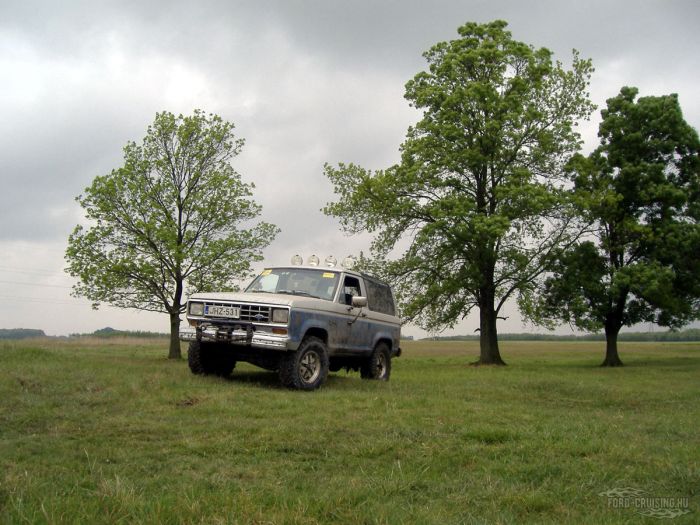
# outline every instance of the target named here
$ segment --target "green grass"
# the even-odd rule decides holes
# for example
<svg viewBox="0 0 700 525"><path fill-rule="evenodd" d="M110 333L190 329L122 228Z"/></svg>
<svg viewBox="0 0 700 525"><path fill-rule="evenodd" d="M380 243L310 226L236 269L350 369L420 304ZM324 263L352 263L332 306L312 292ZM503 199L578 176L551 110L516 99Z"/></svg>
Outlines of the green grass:
<svg viewBox="0 0 700 525"><path fill-rule="evenodd" d="M501 351L509 367L470 367L478 352L474 342L406 342L404 355L395 361L390 383L361 381L358 374L333 374L322 390L308 394L279 388L276 375L240 364L231 380L191 376L185 362L168 362L164 341L126 340L59 342L44 340L0 344L0 523L290 523L657 523L659 519L642 517L632 508L611 508L601 492L631 486L656 497L688 497L691 512L670 523L698 523L700 504L700 343L621 343L623 369L602 369L603 345L589 342L504 342Z"/></svg>

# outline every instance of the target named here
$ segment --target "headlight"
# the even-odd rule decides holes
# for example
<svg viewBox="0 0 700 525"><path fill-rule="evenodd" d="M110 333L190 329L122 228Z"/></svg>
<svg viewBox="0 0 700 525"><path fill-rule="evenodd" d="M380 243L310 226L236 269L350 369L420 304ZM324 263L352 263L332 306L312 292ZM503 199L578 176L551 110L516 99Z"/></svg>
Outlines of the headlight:
<svg viewBox="0 0 700 525"><path fill-rule="evenodd" d="M287 323L289 318L289 309L272 309L272 323Z"/></svg>
<svg viewBox="0 0 700 525"><path fill-rule="evenodd" d="M202 316L204 312L204 304L202 303L194 302L190 302L189 305L189 313L194 316Z"/></svg>

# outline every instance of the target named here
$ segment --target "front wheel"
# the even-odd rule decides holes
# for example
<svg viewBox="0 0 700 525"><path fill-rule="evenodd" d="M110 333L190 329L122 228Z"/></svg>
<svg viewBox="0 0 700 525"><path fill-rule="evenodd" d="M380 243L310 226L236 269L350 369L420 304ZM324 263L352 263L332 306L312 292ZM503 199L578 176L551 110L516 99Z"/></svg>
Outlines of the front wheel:
<svg viewBox="0 0 700 525"><path fill-rule="evenodd" d="M385 343L379 343L371 355L361 367L360 371L362 379L370 379L375 380L388 381L391 373L391 354L388 345Z"/></svg>
<svg viewBox="0 0 700 525"><path fill-rule="evenodd" d="M306 337L296 352L292 352L282 358L279 371L279 376L283 385L289 388L304 390L313 390L319 388L326 380L329 369L329 359L326 344L321 339L314 337Z"/></svg>
<svg viewBox="0 0 700 525"><path fill-rule="evenodd" d="M222 377L226 377L230 376L236 364L236 362L229 352L226 352L224 347L216 343L207 343L199 341L193 341L189 343L188 354L188 363L192 373L198 375L217 375Z"/></svg>

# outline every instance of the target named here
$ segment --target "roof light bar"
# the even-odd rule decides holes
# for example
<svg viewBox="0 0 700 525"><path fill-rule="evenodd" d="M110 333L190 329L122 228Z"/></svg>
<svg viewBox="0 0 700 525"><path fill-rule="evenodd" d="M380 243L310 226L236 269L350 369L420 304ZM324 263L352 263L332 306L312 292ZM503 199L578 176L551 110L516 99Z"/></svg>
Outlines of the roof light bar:
<svg viewBox="0 0 700 525"><path fill-rule="evenodd" d="M357 264L357 259L351 255L346 256L339 265L345 269L354 269ZM323 264L327 267L334 268L338 266L338 260L333 255L329 255L325 259ZM315 267L320 265L320 258L314 254L313 253L307 260L305 265ZM300 266L304 264L304 261L301 255L295 254L291 259L291 264L294 266Z"/></svg>

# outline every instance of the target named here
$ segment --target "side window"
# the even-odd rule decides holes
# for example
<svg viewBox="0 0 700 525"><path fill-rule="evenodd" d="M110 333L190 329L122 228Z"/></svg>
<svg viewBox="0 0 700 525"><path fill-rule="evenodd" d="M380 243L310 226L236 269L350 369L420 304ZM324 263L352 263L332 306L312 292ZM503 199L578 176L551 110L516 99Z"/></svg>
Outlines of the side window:
<svg viewBox="0 0 700 525"><path fill-rule="evenodd" d="M390 315L395 315L395 307L392 294L389 286L370 279L365 279L367 289L368 301L368 307L374 311Z"/></svg>
<svg viewBox="0 0 700 525"><path fill-rule="evenodd" d="M361 295L360 282L358 278L350 276L345 276L340 296L340 302L347 305L352 305L352 297Z"/></svg>

